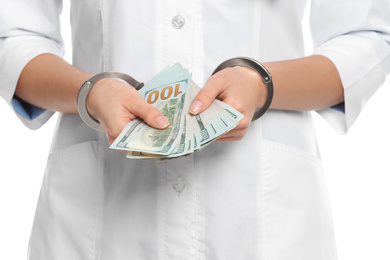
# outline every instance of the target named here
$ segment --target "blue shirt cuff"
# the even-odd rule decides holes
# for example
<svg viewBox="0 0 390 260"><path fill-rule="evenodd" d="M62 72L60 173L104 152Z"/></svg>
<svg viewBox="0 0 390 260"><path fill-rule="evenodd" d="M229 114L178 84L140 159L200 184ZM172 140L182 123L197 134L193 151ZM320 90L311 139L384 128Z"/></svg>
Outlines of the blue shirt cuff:
<svg viewBox="0 0 390 260"><path fill-rule="evenodd" d="M14 97L11 101L11 104L16 112L23 117L28 119L32 121L33 120L45 112L46 110L35 106L30 104L23 100L15 96Z"/></svg>
<svg viewBox="0 0 390 260"><path fill-rule="evenodd" d="M343 103L345 102L341 103L332 107L331 108L331 109L341 112L345 114L345 103Z"/></svg>

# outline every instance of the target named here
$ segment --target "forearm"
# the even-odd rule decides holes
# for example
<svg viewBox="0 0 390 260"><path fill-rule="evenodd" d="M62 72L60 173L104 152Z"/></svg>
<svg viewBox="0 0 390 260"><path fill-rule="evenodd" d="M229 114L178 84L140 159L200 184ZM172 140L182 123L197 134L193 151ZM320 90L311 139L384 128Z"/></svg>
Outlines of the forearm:
<svg viewBox="0 0 390 260"><path fill-rule="evenodd" d="M321 56L311 56L294 60L264 63L273 76L274 87L274 98L270 108L276 109L295 110L314 110L329 107L340 103L344 101L343 88L338 73L332 62L325 57ZM51 54L44 54L35 58L27 64L20 76L15 93L20 98L32 104L45 109L69 113L77 113L77 97L78 91L82 83L92 76L72 66L59 57Z"/></svg>
<svg viewBox="0 0 390 260"><path fill-rule="evenodd" d="M93 75L84 72L69 64L60 57L50 54L44 54L36 57L27 64L23 70L19 78L15 93L16 96L38 107L54 111L58 111L68 113L77 113L77 95L82 83Z"/></svg>
<svg viewBox="0 0 390 260"><path fill-rule="evenodd" d="M316 55L294 60L265 63L264 64L270 72L272 76L274 85L274 98L270 108L276 109L293 110L303 111L301 110L318 110L336 105L344 101L344 96L343 87L337 70L331 61L327 57Z"/></svg>

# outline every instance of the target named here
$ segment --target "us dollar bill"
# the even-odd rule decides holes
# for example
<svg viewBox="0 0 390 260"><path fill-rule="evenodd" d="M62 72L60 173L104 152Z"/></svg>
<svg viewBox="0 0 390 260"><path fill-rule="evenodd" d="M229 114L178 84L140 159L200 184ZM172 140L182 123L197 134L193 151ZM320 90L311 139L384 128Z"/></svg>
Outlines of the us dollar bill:
<svg viewBox="0 0 390 260"><path fill-rule="evenodd" d="M189 107L193 100L201 89L191 78L191 74L178 63L170 67L167 67L146 84L139 92L142 97L150 104L156 108L166 116L169 122L169 126L165 129L161 130L149 126L141 119L137 118L128 123L116 140L113 143L109 148L128 151L127 157L133 159L150 159L152 158L163 159L173 158L186 155L202 149L215 140L235 127L244 116L238 111L222 101L215 100L209 108L197 115L193 115L189 113Z"/></svg>
<svg viewBox="0 0 390 260"><path fill-rule="evenodd" d="M145 92L145 99L151 101L153 106L157 108L169 121L169 126L165 129L156 129L146 124L143 120L137 119L129 123L114 142L111 147L116 149L151 153L163 155L167 155L171 153L178 143L183 132L183 127L185 123L185 117L183 117L184 109L186 102L186 93L188 88L189 78L178 82L174 82L165 86L158 87Z"/></svg>

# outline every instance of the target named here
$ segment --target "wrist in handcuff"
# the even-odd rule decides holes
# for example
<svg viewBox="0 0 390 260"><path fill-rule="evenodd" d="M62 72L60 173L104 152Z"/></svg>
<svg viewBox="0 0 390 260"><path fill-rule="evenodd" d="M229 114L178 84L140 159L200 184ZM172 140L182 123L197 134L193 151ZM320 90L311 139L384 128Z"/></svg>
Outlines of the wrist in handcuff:
<svg viewBox="0 0 390 260"><path fill-rule="evenodd" d="M238 66L231 69L237 69L241 70L250 82L254 82L250 86L254 89L251 89L252 93L257 93L256 97L257 96L258 96L256 109L260 109L266 101L267 97L267 93L266 86L261 76L253 69L248 67L242 66Z"/></svg>
<svg viewBox="0 0 390 260"><path fill-rule="evenodd" d="M272 77L270 73L264 65L253 59L246 57L238 57L227 60L222 63L214 70L213 75L219 71L226 68L231 67L246 67L251 69L258 73L266 86L267 91L267 95L264 103L255 113L252 119L254 121L262 116L269 108L271 104L273 97L274 90L273 87Z"/></svg>
<svg viewBox="0 0 390 260"><path fill-rule="evenodd" d="M96 82L93 87L88 94L86 98L86 105L87 111L91 116L96 118L97 116L98 111L97 106L100 104L98 103L103 101L101 97L105 94L100 93L100 90L104 91L104 90L100 88L107 88L111 89L108 91L112 91L110 85L111 84L110 81L114 81L117 79L109 78L105 78Z"/></svg>
<svg viewBox="0 0 390 260"><path fill-rule="evenodd" d="M104 131L98 120L88 112L86 101L89 94L94 85L99 81L108 78L114 78L122 80L138 90L143 87L143 83L140 83L130 76L126 74L117 72L105 72L97 74L88 80L84 82L79 91L77 99L78 110L81 118L87 125L94 129L100 131Z"/></svg>

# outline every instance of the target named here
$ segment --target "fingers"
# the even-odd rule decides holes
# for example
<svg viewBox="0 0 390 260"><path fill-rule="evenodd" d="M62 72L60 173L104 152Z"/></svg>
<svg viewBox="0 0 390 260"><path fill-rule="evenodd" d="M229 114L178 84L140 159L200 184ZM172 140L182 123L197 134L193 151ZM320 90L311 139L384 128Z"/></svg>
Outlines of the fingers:
<svg viewBox="0 0 390 260"><path fill-rule="evenodd" d="M197 95L190 106L189 112L192 114L198 114L202 112L208 108L212 103L223 91L226 86L225 81L223 77L221 77L219 73L218 73L209 78L209 79L204 86Z"/></svg>
<svg viewBox="0 0 390 260"><path fill-rule="evenodd" d="M131 113L132 113L136 116L142 118L146 123L152 127L159 129L164 129L168 127L169 126L169 122L167 118L158 110L149 104L143 99L139 96L138 98L134 99L133 100L133 104L130 105L131 108L129 109Z"/></svg>
<svg viewBox="0 0 390 260"><path fill-rule="evenodd" d="M142 98L136 90L121 82L112 80L101 81L102 87L95 86L94 90L96 94L91 90L91 106L102 125L109 139L110 143L114 141L126 125L129 122L137 117L142 118L149 126L159 129L163 129L169 126L169 120L159 111ZM242 119L237 127L217 140L217 142L237 141L242 139L245 135L258 102L259 91L256 80L248 76L248 70L237 68L226 68L211 77L197 95L190 106L190 113L195 114L201 113L205 110L217 99L222 100L244 114L244 119Z"/></svg>
<svg viewBox="0 0 390 260"><path fill-rule="evenodd" d="M97 83L91 91L88 98L89 103L88 107L90 114L93 110L93 114L97 117L105 132L110 143L114 141L128 123L138 117L142 118L147 124L155 128L163 129L169 126L169 123L166 117L160 112L145 101L135 89L122 82L112 79L107 79Z"/></svg>
<svg viewBox="0 0 390 260"><path fill-rule="evenodd" d="M135 97L137 98L132 99L131 104L126 106L119 106L107 117L101 121L102 126L106 133L110 144L116 139L128 123L138 117L142 118L146 123L152 127L159 129L163 129L169 126L169 122L165 116L155 108L150 105L141 98L143 100L139 100L140 97Z"/></svg>
<svg viewBox="0 0 390 260"><path fill-rule="evenodd" d="M244 117L235 128L216 140L216 142L224 142L239 141L245 136L258 103L259 97L261 93L259 85L262 84L259 80L260 76L255 72L247 68L241 68L226 68L211 76L203 88L195 98L190 107L190 113L195 114L201 113L208 108L215 99L219 99L228 104L243 114L244 114Z"/></svg>

